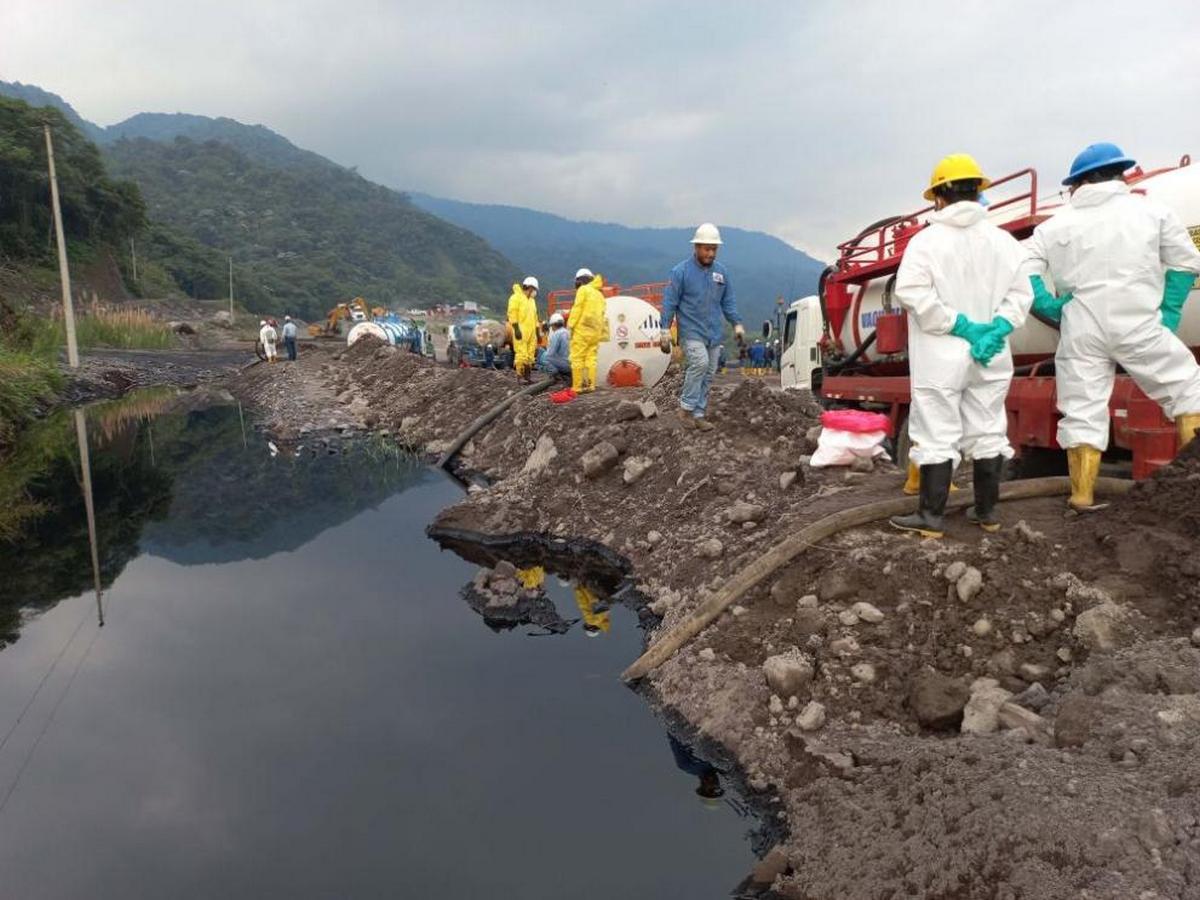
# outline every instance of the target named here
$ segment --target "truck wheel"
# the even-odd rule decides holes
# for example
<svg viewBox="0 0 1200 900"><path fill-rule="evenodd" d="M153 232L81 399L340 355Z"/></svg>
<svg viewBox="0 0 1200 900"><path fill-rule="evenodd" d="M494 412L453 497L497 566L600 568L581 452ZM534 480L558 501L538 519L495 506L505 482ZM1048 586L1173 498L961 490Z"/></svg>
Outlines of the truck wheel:
<svg viewBox="0 0 1200 900"><path fill-rule="evenodd" d="M458 347L454 344L450 344L447 350L447 361L451 367L458 367L461 357Z"/></svg>
<svg viewBox="0 0 1200 900"><path fill-rule="evenodd" d="M259 360L265 362L267 359L264 347L261 340L255 342L255 354Z"/></svg>
<svg viewBox="0 0 1200 900"><path fill-rule="evenodd" d="M909 434L909 417L906 415L894 439L890 442L892 455L896 465L903 470L907 467L911 448L911 440Z"/></svg>

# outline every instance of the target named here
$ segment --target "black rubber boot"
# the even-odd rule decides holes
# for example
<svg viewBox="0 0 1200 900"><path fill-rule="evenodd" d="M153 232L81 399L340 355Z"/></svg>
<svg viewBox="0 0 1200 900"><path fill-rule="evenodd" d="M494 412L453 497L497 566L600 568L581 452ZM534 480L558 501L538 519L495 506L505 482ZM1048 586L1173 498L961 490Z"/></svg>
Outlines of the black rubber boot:
<svg viewBox="0 0 1200 900"><path fill-rule="evenodd" d="M953 462L947 461L942 463L920 466L920 475L919 508L917 512L911 515L893 517L889 520L891 525L901 530L916 532L925 537L939 538L944 535L943 516L949 493L953 470Z"/></svg>
<svg viewBox="0 0 1200 900"><path fill-rule="evenodd" d="M991 458L974 461L973 474L975 504L967 510L966 516L969 521L980 526L985 532L995 532L1001 529L1001 524L995 513L995 509L998 502L1000 485L1003 475L1004 459L1001 455Z"/></svg>

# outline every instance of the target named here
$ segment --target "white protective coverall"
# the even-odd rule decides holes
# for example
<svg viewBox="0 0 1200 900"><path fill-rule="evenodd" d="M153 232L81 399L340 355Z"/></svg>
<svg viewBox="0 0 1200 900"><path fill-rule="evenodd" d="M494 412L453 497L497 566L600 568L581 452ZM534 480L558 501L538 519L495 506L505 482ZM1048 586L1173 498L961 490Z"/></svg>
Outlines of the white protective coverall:
<svg viewBox="0 0 1200 900"><path fill-rule="evenodd" d="M995 316L1004 316L1016 330L1024 323L1033 299L1028 277L1021 274L1026 252L1011 235L986 221L986 209L976 202L962 201L930 214L929 225L913 237L905 250L895 285L895 296L910 318L908 349L912 391L909 431L913 459L919 467L950 461L957 465L964 454L975 460L1014 455L1007 436L1007 419L1004 403L1014 370L1008 345L984 367L972 359L970 342L949 333L959 312L977 324L990 324Z"/></svg>
<svg viewBox="0 0 1200 900"><path fill-rule="evenodd" d="M276 330L268 323L264 323L260 330L260 339L263 345L265 354L268 361L273 361L277 356L276 345L278 337Z"/></svg>
<svg viewBox="0 0 1200 900"><path fill-rule="evenodd" d="M1146 394L1164 407L1167 417L1200 413L1200 367L1184 343L1160 322L1165 270L1174 269L1200 273L1200 253L1172 210L1144 196L1133 194L1123 181L1081 185L1073 194L1069 205L1036 228L1028 244L1027 274L1049 275L1057 294L1072 293L1074 298L1064 306L1056 358L1057 405L1062 417L1058 426L1057 442L1065 448L1087 445L1102 451L1107 448L1110 432L1109 402L1113 387L1116 364L1120 364Z"/></svg>

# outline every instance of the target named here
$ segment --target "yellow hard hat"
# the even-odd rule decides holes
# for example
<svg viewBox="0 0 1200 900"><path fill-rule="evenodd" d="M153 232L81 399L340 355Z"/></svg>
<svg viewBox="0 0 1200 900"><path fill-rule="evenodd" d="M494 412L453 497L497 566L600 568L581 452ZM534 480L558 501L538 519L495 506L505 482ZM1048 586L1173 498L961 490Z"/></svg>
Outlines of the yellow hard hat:
<svg viewBox="0 0 1200 900"><path fill-rule="evenodd" d="M930 181L930 185L923 195L926 200L932 201L934 197L934 188L947 183L964 180L980 180L980 191L990 187L991 182L983 173L979 165L973 157L967 154L952 154L943 158L934 169Z"/></svg>

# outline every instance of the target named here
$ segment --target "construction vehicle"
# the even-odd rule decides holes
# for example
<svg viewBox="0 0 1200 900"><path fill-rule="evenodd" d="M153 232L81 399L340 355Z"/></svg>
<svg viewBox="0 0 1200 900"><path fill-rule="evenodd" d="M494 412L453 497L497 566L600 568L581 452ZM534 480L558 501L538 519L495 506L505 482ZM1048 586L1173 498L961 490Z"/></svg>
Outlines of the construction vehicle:
<svg viewBox="0 0 1200 900"><path fill-rule="evenodd" d="M324 324L315 324L308 326L308 332L311 337L330 336L338 336L346 332L357 323L371 320L372 316L384 316L387 311L381 307L370 309L363 297L357 297L350 301L338 304L328 312Z"/></svg>
<svg viewBox="0 0 1200 900"><path fill-rule="evenodd" d="M619 285L605 285L602 290L606 298L606 315L609 326L609 337L600 344L598 355L597 376L600 383L613 387L651 387L665 374L672 357L662 353L659 345L660 321L663 291L667 282L637 284L624 289ZM557 312L567 319L575 294L574 288L550 291L547 301L547 317Z"/></svg>
<svg viewBox="0 0 1200 900"><path fill-rule="evenodd" d="M493 347L498 362L500 351L506 342L506 327L495 319L484 319L477 316L469 316L448 326L447 333L448 340L447 359L452 366L484 366L486 359L486 349L489 344Z"/></svg>
<svg viewBox="0 0 1200 900"><path fill-rule="evenodd" d="M783 327L780 380L783 388L808 388L826 405L879 410L888 415L897 463L908 462L908 414L911 397L907 358L907 316L894 300L895 277L908 241L925 226L932 206L880 220L838 246L839 258L820 277L817 294L791 303ZM1033 316L1009 337L1016 371L1006 402L1010 438L1023 472L1065 470L1064 454L1057 443L1054 354L1058 338L1057 325ZM1177 428L1126 374L1118 373L1110 402L1112 433L1107 461L1131 462L1132 476L1141 480L1172 459L1178 448ZM990 220L1022 241L1066 203L1066 190L1039 198L1037 171L1026 168L996 180L988 190ZM1185 155L1176 166L1148 171L1136 168L1125 177L1136 193L1143 193L1174 209L1200 247L1200 169ZM1200 301L1194 291L1177 334L1200 357Z"/></svg>

